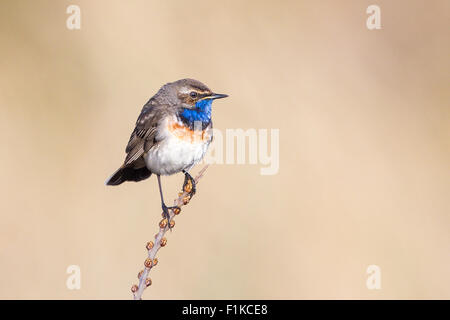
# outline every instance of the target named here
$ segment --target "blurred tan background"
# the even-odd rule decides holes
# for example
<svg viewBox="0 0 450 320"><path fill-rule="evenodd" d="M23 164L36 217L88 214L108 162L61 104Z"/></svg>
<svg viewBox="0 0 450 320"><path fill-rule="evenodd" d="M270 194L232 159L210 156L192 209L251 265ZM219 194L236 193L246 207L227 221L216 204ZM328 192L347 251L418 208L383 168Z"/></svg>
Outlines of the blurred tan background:
<svg viewBox="0 0 450 320"><path fill-rule="evenodd" d="M126 144L142 105L165 83L186 77L198 79L216 91L230 94L230 98L214 103L214 127L223 130L230 128L280 128L280 167L278 175L261 176L260 165L214 165L209 168L189 206L184 208L165 248L158 253L159 264L152 272L153 286L144 293L144 299L333 299L450 298L450 118L449 1L98 1L9 1L0 3L0 130L1 156L0 298L126 299L146 256L145 243L153 239L161 213L156 179L105 188L104 181L122 163ZM366 28L366 8L372 4L380 5L382 30L370 31ZM81 30L66 29L66 7L72 3L81 7ZM73 264L81 266L81 290L66 289L66 267ZM381 267L382 290L368 290L366 268L373 263ZM178 192L184 176L179 175L163 179L166 198L171 200Z"/></svg>

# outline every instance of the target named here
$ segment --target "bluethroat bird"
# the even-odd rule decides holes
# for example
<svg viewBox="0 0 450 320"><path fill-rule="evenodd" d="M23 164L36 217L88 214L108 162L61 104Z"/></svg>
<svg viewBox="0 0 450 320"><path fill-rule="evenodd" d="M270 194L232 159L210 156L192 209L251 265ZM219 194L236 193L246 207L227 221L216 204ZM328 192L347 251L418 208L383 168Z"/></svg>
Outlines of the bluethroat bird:
<svg viewBox="0 0 450 320"><path fill-rule="evenodd" d="M119 185L126 181L133 181L137 182L148 178L154 173L157 177L162 208L165 219L169 222L170 218L168 210L175 207L167 207L164 201L161 183L161 175L170 175L180 172L184 173L185 177L183 188L188 182L191 186L190 197L195 193L195 181L189 173L190 169L203 158L212 140L212 104L213 100L227 97L227 95L213 93L205 84L193 79L183 79L174 82L165 84L143 107L130 138L126 148L127 155L123 164L106 182L107 185Z"/></svg>

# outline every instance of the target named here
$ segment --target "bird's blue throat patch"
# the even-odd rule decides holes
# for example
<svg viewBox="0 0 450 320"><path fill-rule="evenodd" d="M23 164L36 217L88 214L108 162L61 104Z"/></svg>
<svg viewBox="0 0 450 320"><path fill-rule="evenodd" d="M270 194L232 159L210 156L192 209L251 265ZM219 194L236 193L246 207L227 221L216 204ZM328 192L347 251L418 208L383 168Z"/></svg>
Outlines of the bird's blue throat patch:
<svg viewBox="0 0 450 320"><path fill-rule="evenodd" d="M181 112L180 117L184 124L190 128L190 129L194 129L195 122L201 122L202 126L202 131L210 124L211 120L212 102L214 101L211 99L204 99L206 100L201 100L196 103L195 108L191 109L186 108Z"/></svg>

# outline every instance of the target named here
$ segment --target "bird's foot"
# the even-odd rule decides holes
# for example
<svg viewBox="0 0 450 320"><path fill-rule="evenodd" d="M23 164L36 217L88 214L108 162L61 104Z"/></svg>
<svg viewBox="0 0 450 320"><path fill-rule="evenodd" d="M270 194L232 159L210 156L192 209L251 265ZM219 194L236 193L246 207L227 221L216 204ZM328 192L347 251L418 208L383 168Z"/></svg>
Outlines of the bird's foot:
<svg viewBox="0 0 450 320"><path fill-rule="evenodd" d="M183 192L187 192L189 195L189 199L193 198L192 197L196 192L196 184L194 179L188 172L183 170L184 175L185 173L185 178L182 189Z"/></svg>
<svg viewBox="0 0 450 320"><path fill-rule="evenodd" d="M178 210L179 208L180 207L176 206L167 207L163 202L162 206L163 214L163 218L167 219L167 225L170 230L172 229L170 222L170 215L169 210Z"/></svg>

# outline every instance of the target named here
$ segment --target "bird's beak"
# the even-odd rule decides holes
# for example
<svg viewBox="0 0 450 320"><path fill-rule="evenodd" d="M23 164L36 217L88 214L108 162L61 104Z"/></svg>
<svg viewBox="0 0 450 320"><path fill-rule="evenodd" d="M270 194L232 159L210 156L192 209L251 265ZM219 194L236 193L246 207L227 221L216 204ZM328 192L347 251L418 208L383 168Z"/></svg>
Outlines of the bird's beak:
<svg viewBox="0 0 450 320"><path fill-rule="evenodd" d="M224 94L219 94L213 93L212 95L207 98L212 99L219 99L228 97L228 95Z"/></svg>

